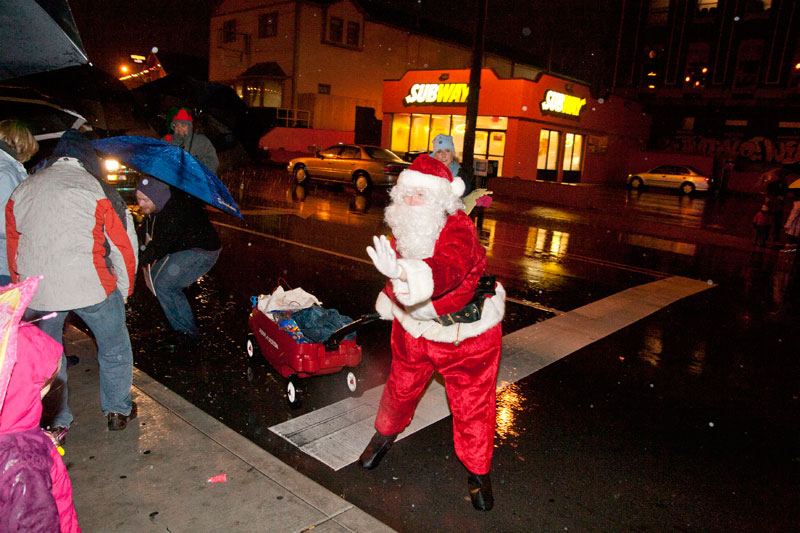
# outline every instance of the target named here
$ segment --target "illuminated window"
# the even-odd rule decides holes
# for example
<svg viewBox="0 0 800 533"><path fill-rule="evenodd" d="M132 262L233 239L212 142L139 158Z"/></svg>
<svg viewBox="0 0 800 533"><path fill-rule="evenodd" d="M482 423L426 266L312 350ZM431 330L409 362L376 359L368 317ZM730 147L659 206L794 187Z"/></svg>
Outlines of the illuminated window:
<svg viewBox="0 0 800 533"><path fill-rule="evenodd" d="M508 130L508 121L507 117L485 116L477 116L476 127L478 129L483 129Z"/></svg>
<svg viewBox="0 0 800 533"><path fill-rule="evenodd" d="M557 181L557 167L558 151L560 139L560 132L552 130L542 129L540 133L539 150L537 165L537 179L541 179L551 181Z"/></svg>
<svg viewBox="0 0 800 533"><path fill-rule="evenodd" d="M569 133L565 133L565 145L563 166L563 170L570 171L581 170L583 143L583 135Z"/></svg>
<svg viewBox="0 0 800 533"><path fill-rule="evenodd" d="M409 151L410 120L411 116L410 114L403 113L401 114L394 114L392 121L392 133L390 147L391 151L402 153Z"/></svg>
<svg viewBox="0 0 800 533"><path fill-rule="evenodd" d="M430 115L424 114L413 114L411 122L411 128L409 146L409 151L426 151L429 144L430 122Z"/></svg>
<svg viewBox="0 0 800 533"><path fill-rule="evenodd" d="M258 37L261 38L273 37L277 35L277 25L278 15L276 11L271 13L260 15L258 19Z"/></svg>
<svg viewBox="0 0 800 533"><path fill-rule="evenodd" d="M343 19L336 17L330 17L329 22L328 41L335 43L341 43L343 36L343 30L344 26Z"/></svg>
<svg viewBox="0 0 800 533"><path fill-rule="evenodd" d="M428 147L428 151L432 150L432 142L436 135L441 134L450 135L451 118L450 115L431 115L430 134L430 139ZM457 150L456 157L460 158L460 154Z"/></svg>
<svg viewBox="0 0 800 533"><path fill-rule="evenodd" d="M714 16L718 4L718 0L697 0L696 7L696 12L698 17L709 17Z"/></svg>
<svg viewBox="0 0 800 533"><path fill-rule="evenodd" d="M464 134L466 130L466 117L462 115L453 115L451 119L451 133L457 153L462 154L463 152L464 138Z"/></svg>
<svg viewBox="0 0 800 533"><path fill-rule="evenodd" d="M360 42L360 24L357 22L348 21L347 25L346 44L350 46L359 46Z"/></svg>

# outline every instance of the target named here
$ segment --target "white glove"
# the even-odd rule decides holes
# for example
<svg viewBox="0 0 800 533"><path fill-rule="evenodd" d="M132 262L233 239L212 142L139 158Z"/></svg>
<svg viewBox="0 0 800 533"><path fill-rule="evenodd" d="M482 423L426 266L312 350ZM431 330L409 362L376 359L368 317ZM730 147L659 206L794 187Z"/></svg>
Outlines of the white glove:
<svg viewBox="0 0 800 533"><path fill-rule="evenodd" d="M396 254L387 238L383 234L379 237L375 236L373 238L374 248L369 245L366 249L367 253L379 272L390 279L395 279L401 277L402 269L398 263Z"/></svg>

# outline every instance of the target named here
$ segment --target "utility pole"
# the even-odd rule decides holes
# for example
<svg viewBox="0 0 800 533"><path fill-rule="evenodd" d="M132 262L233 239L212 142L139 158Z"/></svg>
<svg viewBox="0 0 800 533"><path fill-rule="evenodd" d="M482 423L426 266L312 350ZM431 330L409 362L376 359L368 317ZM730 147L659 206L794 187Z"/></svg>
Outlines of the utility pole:
<svg viewBox="0 0 800 533"><path fill-rule="evenodd" d="M477 0L477 17L473 47L469 85L469 90L467 101L466 128L464 138L462 165L467 180L474 184L474 188L479 188L485 184L477 183L474 174L474 148L480 88L480 84L486 20L488 7L488 0Z"/></svg>

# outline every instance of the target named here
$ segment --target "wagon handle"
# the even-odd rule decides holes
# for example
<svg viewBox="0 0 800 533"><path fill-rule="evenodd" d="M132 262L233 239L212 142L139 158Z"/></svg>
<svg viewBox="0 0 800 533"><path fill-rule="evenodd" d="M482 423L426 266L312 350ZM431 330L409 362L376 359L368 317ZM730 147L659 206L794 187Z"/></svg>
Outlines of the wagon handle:
<svg viewBox="0 0 800 533"><path fill-rule="evenodd" d="M343 338L365 325L376 321L380 319L380 315L376 312L363 315L362 317L344 326L333 332L327 340L322 343L326 351L331 351L338 350L339 344Z"/></svg>

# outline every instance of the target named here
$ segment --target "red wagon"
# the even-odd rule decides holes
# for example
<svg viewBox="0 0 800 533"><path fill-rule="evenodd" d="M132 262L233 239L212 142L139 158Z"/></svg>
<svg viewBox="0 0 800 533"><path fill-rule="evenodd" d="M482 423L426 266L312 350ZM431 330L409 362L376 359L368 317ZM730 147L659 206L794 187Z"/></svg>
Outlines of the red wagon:
<svg viewBox="0 0 800 533"><path fill-rule="evenodd" d="M255 296L250 299L253 306L248 320L250 331L246 346L249 357L259 352L287 381L286 396L290 406L297 409L301 404L299 379L308 377L339 372L345 367L350 368L345 376L347 387L351 393L356 392L358 382L355 369L360 363L362 357L361 348L354 339L350 340L344 338L366 324L379 319L377 313L368 314L336 331L324 342L310 343L297 341L257 307L258 300Z"/></svg>

